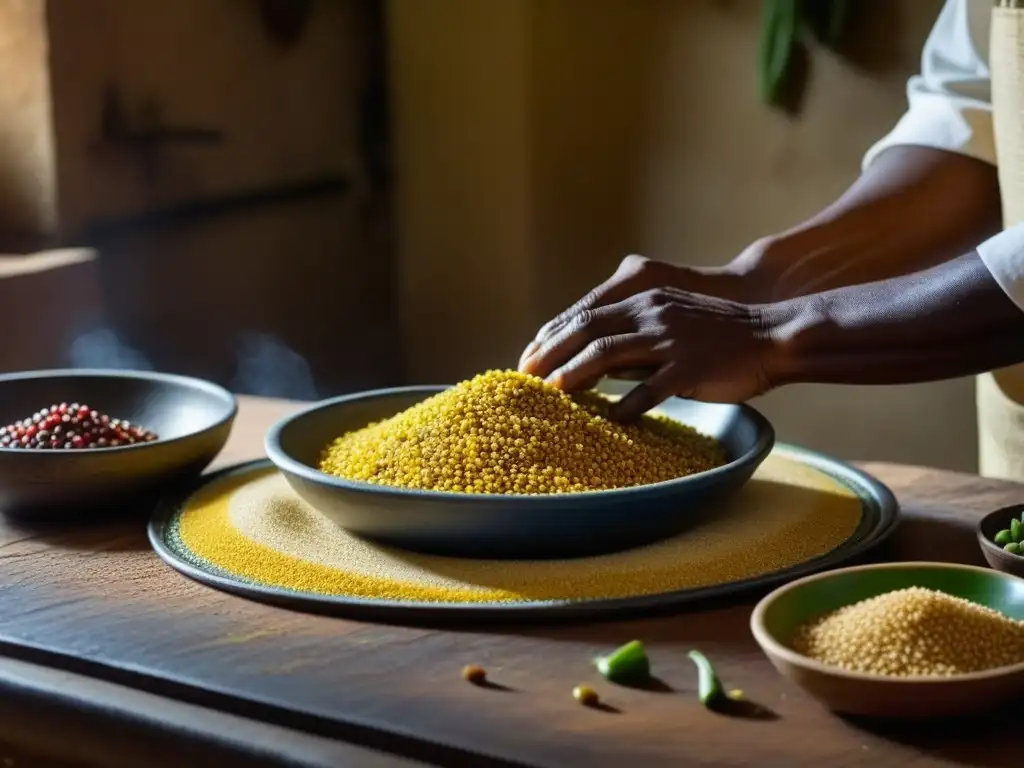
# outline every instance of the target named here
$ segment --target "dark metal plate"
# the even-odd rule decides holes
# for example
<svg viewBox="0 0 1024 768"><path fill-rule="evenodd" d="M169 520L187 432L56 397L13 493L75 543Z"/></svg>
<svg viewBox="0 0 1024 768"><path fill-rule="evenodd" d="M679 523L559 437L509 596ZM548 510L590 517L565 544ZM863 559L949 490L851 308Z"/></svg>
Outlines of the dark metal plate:
<svg viewBox="0 0 1024 768"><path fill-rule="evenodd" d="M386 622L426 624L484 622L527 622L592 619L668 610L769 589L803 576L849 563L866 555L890 536L899 522L898 501L889 489L874 478L849 465L819 453L787 445L778 445L776 450L835 479L855 493L862 503L863 512L860 525L848 540L825 555L773 573L720 585L628 598L582 601L556 601L509 603L447 603L399 602L306 593L254 583L191 558L173 534L174 521L187 500L202 486L229 475L274 466L266 459L238 465L204 477L188 494L161 504L147 529L151 543L160 557L176 570L204 584L251 599L304 611Z"/></svg>

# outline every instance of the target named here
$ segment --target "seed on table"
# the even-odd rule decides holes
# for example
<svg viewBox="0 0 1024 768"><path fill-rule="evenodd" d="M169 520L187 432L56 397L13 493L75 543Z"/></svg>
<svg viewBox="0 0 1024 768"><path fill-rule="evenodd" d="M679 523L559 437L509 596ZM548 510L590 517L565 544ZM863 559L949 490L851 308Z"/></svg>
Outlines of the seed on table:
<svg viewBox="0 0 1024 768"><path fill-rule="evenodd" d="M476 685L480 685L486 681L486 672L483 667L473 664L463 667L462 674L463 679Z"/></svg>
<svg viewBox="0 0 1024 768"><path fill-rule="evenodd" d="M584 685L578 685L573 690L573 695L574 699L585 706L591 707L597 705L599 701L599 695L591 688Z"/></svg>

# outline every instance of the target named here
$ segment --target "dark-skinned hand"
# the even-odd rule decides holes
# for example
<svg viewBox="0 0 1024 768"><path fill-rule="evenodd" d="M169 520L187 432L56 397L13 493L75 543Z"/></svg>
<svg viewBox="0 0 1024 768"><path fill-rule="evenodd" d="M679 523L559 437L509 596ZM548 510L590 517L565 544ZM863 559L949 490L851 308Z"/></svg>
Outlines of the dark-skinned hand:
<svg viewBox="0 0 1024 768"><path fill-rule="evenodd" d="M774 348L773 330L761 306L686 290L687 284L709 289L717 276L713 270L698 272L631 255L625 259L612 277L543 327L521 358L520 370L545 378L568 392L592 388L602 378L625 369L647 369L650 375L616 404L612 416L623 421L633 420L673 395L712 402L740 402L768 390L772 384L770 359ZM721 274L723 290L735 284L735 276Z"/></svg>

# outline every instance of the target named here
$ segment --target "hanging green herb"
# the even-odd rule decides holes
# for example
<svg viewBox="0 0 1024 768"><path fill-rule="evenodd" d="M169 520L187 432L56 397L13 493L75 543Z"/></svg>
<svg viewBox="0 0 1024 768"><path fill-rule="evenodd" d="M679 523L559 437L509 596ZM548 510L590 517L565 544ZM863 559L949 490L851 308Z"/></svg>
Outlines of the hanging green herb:
<svg viewBox="0 0 1024 768"><path fill-rule="evenodd" d="M794 48L797 43L799 0L763 0L763 4L765 16L762 28L759 53L760 58L759 79L761 97L768 104L775 105L779 103L784 91L794 58Z"/></svg>
<svg viewBox="0 0 1024 768"><path fill-rule="evenodd" d="M758 83L760 96L763 102L771 106L785 106L799 103L806 72L804 38L806 32L821 44L835 49L842 40L852 9L852 0L763 0L763 15L758 54Z"/></svg>

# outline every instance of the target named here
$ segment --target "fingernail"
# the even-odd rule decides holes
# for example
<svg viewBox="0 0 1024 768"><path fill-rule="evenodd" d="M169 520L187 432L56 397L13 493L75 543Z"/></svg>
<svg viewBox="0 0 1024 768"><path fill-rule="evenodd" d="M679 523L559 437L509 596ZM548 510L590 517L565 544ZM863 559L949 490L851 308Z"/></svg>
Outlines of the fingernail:
<svg viewBox="0 0 1024 768"><path fill-rule="evenodd" d="M549 384L561 389L563 388L563 378L560 372L557 371L549 375L545 380Z"/></svg>

